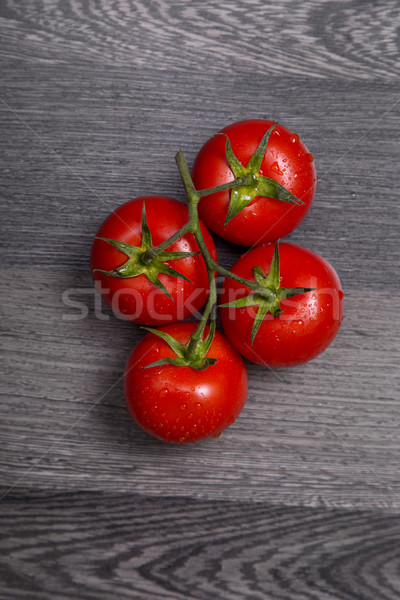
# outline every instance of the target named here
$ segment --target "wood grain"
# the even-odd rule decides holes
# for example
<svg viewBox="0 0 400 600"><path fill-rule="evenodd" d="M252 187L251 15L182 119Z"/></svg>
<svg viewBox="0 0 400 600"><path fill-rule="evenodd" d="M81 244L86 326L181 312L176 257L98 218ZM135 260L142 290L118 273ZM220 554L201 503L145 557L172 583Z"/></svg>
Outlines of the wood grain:
<svg viewBox="0 0 400 600"><path fill-rule="evenodd" d="M398 265L400 261L396 222L399 209L396 190L399 145L395 135L398 107L385 114L395 101L395 87L370 84L308 82L296 87L296 104L285 104L287 85L275 79L274 101L290 119L294 130L308 135L320 175L316 202L303 224L288 238L324 255L338 270L345 290L345 320L335 344L316 361L278 376L250 364L250 400L240 420L216 444L187 449L166 448L138 431L129 420L123 401L121 376L128 353L142 334L137 328L116 319L106 310L96 318L92 283L87 268L92 236L111 208L131 197L148 192L147 179L154 170L148 157L157 157L157 188L163 192L184 199L173 157L181 143L190 163L201 143L238 110L239 119L247 97L254 112L264 110L263 97L272 97L267 81L258 83L264 95L250 98L244 84L227 104L214 111L218 90L209 86L192 102L196 109L191 114L181 93L186 76L180 75L169 90L174 106L163 109L167 94L143 108L143 99L134 95L137 84L124 69L75 67L66 73L42 66L31 69L29 80L17 87L10 69L6 78L19 110L2 112L5 137L0 140L5 160L2 288L3 332L3 435L7 445L2 451L3 490L15 484L26 488L121 489L153 494L183 494L214 499L232 497L293 504L397 508L399 495L399 419L398 400L399 324L389 317L398 309ZM220 262L230 266L243 250L217 239ZM148 72L141 84L147 99L154 88L155 72ZM73 301L84 302L85 317L79 320L79 308L63 304L63 293ZM361 92L368 108L360 112L359 99ZM195 142L186 132L190 124ZM72 101L65 93L74 89ZM221 84L228 94L230 83Z"/></svg>
<svg viewBox="0 0 400 600"><path fill-rule="evenodd" d="M400 109L398 86L387 85L323 82L295 83L294 100L288 100L287 82L277 79L270 81L260 80L250 96L246 79L233 91L231 82L223 80L211 88L204 75L204 84L190 103L182 91L186 85L186 76L165 75L166 90L159 97L151 98L157 73L148 71L140 83L125 69L74 67L64 73L53 67L38 66L31 69L27 81L15 80L14 70L8 69L4 77L7 105L0 106L2 171L4 218L2 230L3 264L9 268L30 266L37 268L87 271L91 241L101 222L113 208L132 197L155 192L185 199L174 160L175 153L182 148L190 165L203 143L225 124L251 116L272 116L300 134L314 155L319 179L313 208L290 239L322 254L335 265L344 286L398 290L397 273L400 260L396 223L400 215L396 187L400 154L397 132ZM223 260L231 263L242 249L216 240ZM25 244L21 246L18 231L24 231ZM366 108L360 109L361 95Z"/></svg>
<svg viewBox="0 0 400 600"><path fill-rule="evenodd" d="M143 600L231 600L247 598L254 600L362 600L397 600L400 593L400 580L397 567L399 558L400 517L365 512L272 507L267 504L198 502L181 498L145 499L139 496L77 493L9 498L4 505L0 519L3 535L0 574L3 596L9 599L27 597L31 599L65 599L139 598Z"/></svg>
<svg viewBox="0 0 400 600"><path fill-rule="evenodd" d="M398 408L398 337L386 314L400 305L392 295L368 291L347 290L345 322L335 343L319 358L299 368L273 372L249 363L249 397L244 411L235 424L217 440L186 448L166 446L142 432L132 423L124 404L122 388L122 373L128 354L143 334L138 327L117 319L105 308L97 316L89 277L36 270L33 277L25 271L1 272L1 280L8 298L3 306L9 328L3 331L4 356L2 366L5 376L2 399L4 419L0 426L3 447L1 461L3 491L17 483L18 488L123 490L148 494L186 495L214 499L249 499L288 504L398 508L400 504L398 470L400 414ZM68 290L69 306L63 302L63 293ZM81 302L81 308L70 304Z"/></svg>
<svg viewBox="0 0 400 600"><path fill-rule="evenodd" d="M359 0L320 0L275 2L259 0L208 1L196 0L190 2L159 0L144 2L137 0L72 2L29 0L22 5L11 0L6 0L2 5L0 17L7 30L7 45L2 51L9 61L27 57L33 62L99 61L114 65L127 64L136 69L146 69L149 65L188 72L188 68L203 73L205 64L212 72L223 70L253 72L256 77L266 73L318 78L345 77L362 81L366 80L399 78L397 29L400 21L400 9L396 0L378 3Z"/></svg>

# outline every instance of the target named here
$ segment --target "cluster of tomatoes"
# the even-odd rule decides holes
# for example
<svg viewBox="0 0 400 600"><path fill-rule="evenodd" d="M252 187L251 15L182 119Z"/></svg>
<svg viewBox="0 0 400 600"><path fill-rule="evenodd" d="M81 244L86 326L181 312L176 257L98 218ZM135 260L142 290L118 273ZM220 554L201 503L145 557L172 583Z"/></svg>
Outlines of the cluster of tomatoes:
<svg viewBox="0 0 400 600"><path fill-rule="evenodd" d="M148 196L134 199L117 208L101 225L92 246L91 267L95 283L103 297L118 315L145 326L148 332L130 355L125 369L124 388L127 406L133 418L144 430L163 441L179 443L193 442L210 437L216 437L235 420L243 408L247 395L247 375L243 357L270 368L297 365L312 359L326 349L338 332L342 319L342 291L340 281L332 266L319 255L303 247L278 241L296 228L310 208L315 194L316 176L313 158L298 136L279 124L265 120L248 120L229 125L204 144L196 158L190 175L182 154L178 152L177 161L187 196L187 204L162 196ZM218 263L215 246L209 229L229 241L249 248L229 271ZM225 276L221 292L217 299L215 279L218 273ZM218 307L224 334L216 330L216 305ZM187 321L202 308L204 312L198 321Z"/></svg>

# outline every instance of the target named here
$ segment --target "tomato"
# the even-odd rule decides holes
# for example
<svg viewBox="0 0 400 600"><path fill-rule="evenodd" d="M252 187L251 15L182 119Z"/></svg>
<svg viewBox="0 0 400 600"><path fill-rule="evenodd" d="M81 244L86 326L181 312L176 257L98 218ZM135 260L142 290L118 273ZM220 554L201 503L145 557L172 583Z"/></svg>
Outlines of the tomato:
<svg viewBox="0 0 400 600"><path fill-rule="evenodd" d="M333 267L319 255L305 248L287 243L279 243L280 266L277 277L279 289L306 288L314 290L303 293L293 290L297 294L280 301L280 308L276 311L277 317L267 312L261 321L252 343L251 339L256 318L262 308L264 300L252 289L227 277L224 282L219 300L220 304L234 303L243 304L245 297L250 296L247 307L228 306L220 309L221 322L225 333L232 344L243 356L256 363L277 367L285 367L301 364L314 358L329 346L338 332L342 319L343 292L340 281ZM254 281L256 272L268 274L272 263L275 244L270 244L254 248L238 260L231 271L249 281ZM275 291L271 295L272 303L277 302ZM266 287L270 284L266 278Z"/></svg>
<svg viewBox="0 0 400 600"><path fill-rule="evenodd" d="M225 239L240 245L250 246L264 244L285 236L294 230L304 218L311 206L314 197L316 185L316 174L313 158L299 137L278 123L270 134L267 147L259 169L249 169L254 175L254 186L242 190L242 200L248 198L248 204L226 224L228 208L232 200L232 190L226 190L203 197L199 204L199 215L210 229ZM235 177L226 155L226 136L228 137L234 154L243 167L248 166L250 160L264 135L275 122L267 120L248 120L235 123L221 130L225 135L216 135L206 142L197 155L192 170L192 176L196 190L211 188L234 180ZM288 190L304 204L298 205L267 196L255 195L260 176L270 178Z"/></svg>
<svg viewBox="0 0 400 600"><path fill-rule="evenodd" d="M152 435L164 441L179 443L194 442L210 437L217 437L225 429L234 422L245 404L247 393L247 375L243 360L221 333L216 332L207 355L217 359L216 363L203 370L196 370L188 366L165 365L143 368L161 359L175 357L174 353L165 341L152 333L148 333L134 349L130 355L125 368L124 385L125 398L130 414L138 425ZM187 343L197 324L193 322L182 322L160 328L160 331L168 333L183 344Z"/></svg>
<svg viewBox="0 0 400 600"><path fill-rule="evenodd" d="M149 325L163 324L185 319L201 307L208 297L208 280L206 266L201 255L192 256L145 265L140 261L144 250L137 250L138 256L133 258L131 262L140 274L126 277L114 276L109 273L125 264L128 258L127 254L105 240L116 240L120 243L132 245L131 251L140 247L143 240L143 205L145 205L145 223L150 233L146 238L149 247L159 245L179 230L188 221L188 211L187 206L170 197L156 196L134 198L117 208L102 224L93 243L91 254L91 267L93 278L101 294L117 315L138 323ZM199 248L192 233L188 233L168 247L168 252L198 252ZM204 239L212 257L216 260L216 251L212 238L205 226L201 224Z"/></svg>

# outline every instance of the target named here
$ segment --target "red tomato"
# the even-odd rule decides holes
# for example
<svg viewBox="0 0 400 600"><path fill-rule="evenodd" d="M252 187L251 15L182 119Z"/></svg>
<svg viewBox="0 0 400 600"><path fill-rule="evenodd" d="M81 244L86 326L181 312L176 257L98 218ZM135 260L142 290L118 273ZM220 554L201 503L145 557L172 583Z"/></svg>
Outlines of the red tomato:
<svg viewBox="0 0 400 600"><path fill-rule="evenodd" d="M204 370L195 370L191 367L168 365L143 368L147 365L164 358L174 358L174 353L165 341L151 333L147 334L133 350L126 364L124 383L125 399L131 415L138 425L152 435L164 441L179 443L194 442L210 437L217 437L225 429L234 422L245 404L247 393L247 375L243 360L221 333L216 333L207 356L217 358L217 362ZM191 322L184 322L159 328L171 335L185 345L198 324Z"/></svg>
<svg viewBox="0 0 400 600"><path fill-rule="evenodd" d="M143 274L123 279L102 273L94 269L109 271L121 266L127 261L127 255L103 240L95 239L91 250L91 266L93 278L104 299L113 309L116 314L134 322L149 325L169 323L187 318L202 306L208 297L208 280L206 266L201 255L167 261L167 264L186 277L192 282L160 272L159 279L168 291L171 297L162 292ZM147 221L152 238L153 246L160 245L188 221L188 211L187 206L170 197L150 196L133 199L118 207L102 224L96 237L113 239L140 247L142 239L142 206L145 201ZM193 235L189 233L168 247L169 252L198 252L199 248ZM212 256L216 260L216 250L211 236L202 223L202 230L205 241Z"/></svg>
<svg viewBox="0 0 400 600"><path fill-rule="evenodd" d="M316 253L302 247L286 243L279 244L280 265L280 288L317 288L312 291L290 297L280 302L281 316L273 317L271 313L266 314L251 346L251 334L254 321L258 310L258 306L249 306L241 308L225 307L219 310L224 331L231 343L243 356L256 363L278 367L298 365L314 358L328 347L338 332L342 319L342 308L343 294L340 281L335 271L329 263ZM253 249L239 259L231 270L238 275L248 280L255 280L253 269L257 264L268 275L274 250L274 243ZM223 305L253 293L249 288L227 277L224 282L219 302Z"/></svg>
<svg viewBox="0 0 400 600"><path fill-rule="evenodd" d="M304 203L300 206L272 198L257 196L238 214L225 225L231 194L230 190L219 192L202 198L199 204L199 214L209 228L225 239L238 244L250 246L264 244L285 236L294 230L304 218L311 206L314 197L316 185L316 174L313 158L297 135L278 123L271 133L265 154L258 175L271 178L283 186ZM192 178L197 189L211 188L226 183L235 179L227 160L225 151L226 139L225 135L215 135L202 147L195 160L192 171ZM266 120L247 120L235 123L220 131L228 136L234 153L242 165L246 167L263 136L274 122Z"/></svg>

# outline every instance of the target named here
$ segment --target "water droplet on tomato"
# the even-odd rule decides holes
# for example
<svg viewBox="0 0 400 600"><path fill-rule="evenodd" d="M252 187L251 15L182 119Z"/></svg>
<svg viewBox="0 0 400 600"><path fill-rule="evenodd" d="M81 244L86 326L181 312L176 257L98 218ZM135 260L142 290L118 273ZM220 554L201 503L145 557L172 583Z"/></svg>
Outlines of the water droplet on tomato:
<svg viewBox="0 0 400 600"><path fill-rule="evenodd" d="M310 153L306 153L305 155L305 159L309 162L313 162L314 158L312 154Z"/></svg>
<svg viewBox="0 0 400 600"><path fill-rule="evenodd" d="M214 439L216 439L220 437L221 433L222 432L220 432L215 434L211 437Z"/></svg>
<svg viewBox="0 0 400 600"><path fill-rule="evenodd" d="M297 134L293 134L292 139L291 138L292 143L296 144L299 143L300 139L298 135Z"/></svg>
<svg viewBox="0 0 400 600"><path fill-rule="evenodd" d="M339 290L338 295L339 295L339 299L343 299L344 295L344 292L341 290Z"/></svg>
<svg viewBox="0 0 400 600"><path fill-rule="evenodd" d="M303 320L299 319L292 321L293 328L294 327L302 327L303 325Z"/></svg>
<svg viewBox="0 0 400 600"><path fill-rule="evenodd" d="M187 409L187 405L183 403L183 404L180 405L180 409L183 411L185 411Z"/></svg>
<svg viewBox="0 0 400 600"><path fill-rule="evenodd" d="M195 408L198 410L202 409L202 404L198 402L196 403L195 404Z"/></svg>
<svg viewBox="0 0 400 600"><path fill-rule="evenodd" d="M167 388L162 388L159 393L159 399L164 398L168 395L169 391Z"/></svg>
<svg viewBox="0 0 400 600"><path fill-rule="evenodd" d="M283 173L279 167L278 163L276 161L271 165L270 169L279 175L283 175Z"/></svg>

